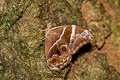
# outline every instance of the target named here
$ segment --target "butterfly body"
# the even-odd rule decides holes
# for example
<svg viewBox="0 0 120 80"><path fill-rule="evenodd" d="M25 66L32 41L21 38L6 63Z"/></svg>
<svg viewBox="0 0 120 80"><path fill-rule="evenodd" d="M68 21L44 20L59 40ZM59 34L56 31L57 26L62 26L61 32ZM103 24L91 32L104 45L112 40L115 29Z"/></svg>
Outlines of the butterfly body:
<svg viewBox="0 0 120 80"><path fill-rule="evenodd" d="M66 65L70 64L70 63L72 59L72 55L76 53L82 46L88 43L89 43L92 38L92 37L91 33L87 30L80 27L81 26L73 25L69 25L65 26L60 26L49 29L46 33L45 48L46 58L48 66L51 70L59 71L65 67Z"/></svg>

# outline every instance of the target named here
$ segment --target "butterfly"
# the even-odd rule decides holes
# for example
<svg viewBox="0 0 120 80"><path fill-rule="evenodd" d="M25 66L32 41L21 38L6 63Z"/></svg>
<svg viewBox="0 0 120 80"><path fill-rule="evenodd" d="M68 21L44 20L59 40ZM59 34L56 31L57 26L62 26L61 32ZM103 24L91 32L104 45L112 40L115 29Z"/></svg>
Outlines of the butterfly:
<svg viewBox="0 0 120 80"><path fill-rule="evenodd" d="M50 70L59 71L69 64L70 64L70 63L72 59L72 55L73 55L83 46L88 43L90 43L91 40L93 36L92 35L89 31L79 26L75 25L67 25L65 26L59 26L52 28L47 31L46 30L45 36L46 34L45 39L45 52L46 56L47 64L50 69Z"/></svg>

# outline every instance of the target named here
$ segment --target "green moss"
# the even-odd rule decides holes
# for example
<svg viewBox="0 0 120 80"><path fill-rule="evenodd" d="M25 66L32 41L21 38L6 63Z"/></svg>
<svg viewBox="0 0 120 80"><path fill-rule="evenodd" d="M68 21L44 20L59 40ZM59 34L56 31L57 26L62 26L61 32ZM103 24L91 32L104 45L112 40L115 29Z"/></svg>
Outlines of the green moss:
<svg viewBox="0 0 120 80"><path fill-rule="evenodd" d="M115 34L120 31L120 28L117 24L113 24L112 27L112 33Z"/></svg>
<svg viewBox="0 0 120 80"><path fill-rule="evenodd" d="M12 1L12 2L8 0L6 0L7 8L6 12L0 15L0 25L2 25L4 29L10 29L8 28L12 27L13 23L14 24L21 18L24 11L30 4L32 2L30 0L22 1L24 2L16 1ZM24 3L22 5L19 3ZM24 4L25 3L27 4ZM19 4L21 5L18 5Z"/></svg>
<svg viewBox="0 0 120 80"><path fill-rule="evenodd" d="M112 39L111 38L113 45L117 46L118 49L120 46L119 47L120 41L120 36L119 38L120 34L120 26L116 25L118 24L113 24L112 29L112 37L111 35Z"/></svg>

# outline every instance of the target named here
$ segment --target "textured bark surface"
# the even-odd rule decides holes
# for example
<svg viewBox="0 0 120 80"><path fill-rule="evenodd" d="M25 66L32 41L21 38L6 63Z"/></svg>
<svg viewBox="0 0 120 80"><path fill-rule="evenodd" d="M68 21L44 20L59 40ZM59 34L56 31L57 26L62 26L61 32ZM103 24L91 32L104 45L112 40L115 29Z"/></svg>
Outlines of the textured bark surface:
<svg viewBox="0 0 120 80"><path fill-rule="evenodd" d="M112 0L102 0L101 2L96 0L1 0L0 3L0 80L55 80L65 80L63 79L71 80L120 80L120 66L119 61L120 53L120 28L119 30L120 25L119 14L118 15L119 11L119 0L116 1ZM50 71L48 67L47 66L45 58L44 39L45 33L44 31L49 23L52 23L54 27L55 26L65 25L69 25L73 24L78 25L87 29L92 33L94 37L92 42L92 46L89 45L89 44L79 50L77 54L72 57L74 57L71 64L69 65L59 73L58 72ZM106 4L110 4L115 12L114 14L111 14L106 5ZM117 60L116 57L110 57L117 54ZM116 63L111 62L116 60ZM107 47L110 46L112 47ZM108 62L106 61L109 60Z"/></svg>

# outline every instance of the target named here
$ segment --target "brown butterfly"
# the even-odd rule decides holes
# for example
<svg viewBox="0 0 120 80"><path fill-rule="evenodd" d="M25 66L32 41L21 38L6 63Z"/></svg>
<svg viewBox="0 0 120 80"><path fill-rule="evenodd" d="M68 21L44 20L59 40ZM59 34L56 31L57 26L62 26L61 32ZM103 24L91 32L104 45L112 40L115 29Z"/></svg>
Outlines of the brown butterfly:
<svg viewBox="0 0 120 80"><path fill-rule="evenodd" d="M66 65L70 64L70 63L72 59L72 55L76 53L82 46L88 43L90 43L91 39L92 39L92 35L91 34L88 30L84 29L79 26L75 25L69 25L67 26L60 26L49 29L46 33L45 48L46 58L48 67L52 70L59 71L65 67Z"/></svg>

